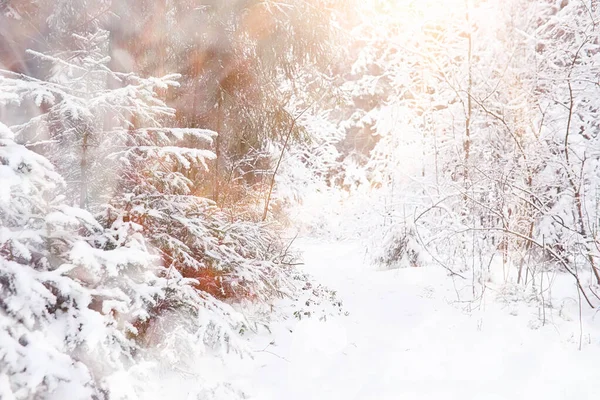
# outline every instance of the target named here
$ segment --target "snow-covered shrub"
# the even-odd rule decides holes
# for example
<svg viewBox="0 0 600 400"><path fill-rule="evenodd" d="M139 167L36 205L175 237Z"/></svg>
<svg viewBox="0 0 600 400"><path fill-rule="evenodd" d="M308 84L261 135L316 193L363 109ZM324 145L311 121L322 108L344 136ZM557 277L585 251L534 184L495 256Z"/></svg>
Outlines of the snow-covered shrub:
<svg viewBox="0 0 600 400"><path fill-rule="evenodd" d="M384 238L374 257L376 263L382 267L389 268L417 267L422 266L422 262L424 250L417 240L414 228L403 225L396 225L390 229Z"/></svg>
<svg viewBox="0 0 600 400"><path fill-rule="evenodd" d="M0 260L0 397L10 399L30 399L46 392L53 392L60 398L68 393L75 399L88 399L96 393L88 368L71 357L69 351L76 347L83 337L80 327L85 322L98 322L97 318L85 321L85 306L90 300L90 295L64 273L54 261L55 257L50 248L46 219L50 207L45 197L61 182L48 161L14 142L14 134L0 122Z"/></svg>
<svg viewBox="0 0 600 400"><path fill-rule="evenodd" d="M329 316L344 315L348 315L348 313L344 308L342 300L337 297L337 292L323 285L316 282L309 276L305 274L299 274L294 278L300 283L302 283L300 290L298 290L293 303L293 315L296 319L301 320L307 318L316 318L324 322Z"/></svg>
<svg viewBox="0 0 600 400"><path fill-rule="evenodd" d="M129 130L125 148L111 156L119 159L118 191L104 207L100 218L104 225L116 229L125 224L133 223L137 226L165 270L169 279L185 283L154 310L154 321L149 321L144 330L161 325L162 312L168 312L168 318L174 318L173 310L183 306L187 314L197 318L195 327L184 322L185 331L196 336L189 336L227 350L237 347L231 344L237 331L244 330L245 322L239 314L230 309L229 304L248 302L268 303L291 292L290 275L293 270L275 231L267 225L238 219L233 219L209 200L195 194L196 181L204 179L202 171L206 173L208 160L213 157L212 152L203 148L212 142L215 132L196 129L156 128Z"/></svg>
<svg viewBox="0 0 600 400"><path fill-rule="evenodd" d="M73 398L88 399L112 391L106 380L112 373L127 367L137 345L130 338L136 321L148 318L147 310L162 296L162 281L150 266L151 256L140 243L132 240L119 246L109 246L110 238L88 212L63 205L60 197L55 197L62 181L45 158L14 142L14 134L4 125L0 124L0 176L3 193L0 199L0 360L0 368L3 378L0 387L2 397L19 399L46 398L50 399Z"/></svg>

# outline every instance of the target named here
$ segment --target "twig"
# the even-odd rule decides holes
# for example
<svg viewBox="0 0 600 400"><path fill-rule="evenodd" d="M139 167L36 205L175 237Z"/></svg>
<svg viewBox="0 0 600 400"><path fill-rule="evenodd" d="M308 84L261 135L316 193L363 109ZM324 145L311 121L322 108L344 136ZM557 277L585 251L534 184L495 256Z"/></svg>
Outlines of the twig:
<svg viewBox="0 0 600 400"><path fill-rule="evenodd" d="M254 352L264 352L270 354L279 358L289 363L291 363L288 359L268 350L266 350L267 348L271 346L274 342L272 343L270 343L261 350L257 350Z"/></svg>
<svg viewBox="0 0 600 400"><path fill-rule="evenodd" d="M299 118L314 105L315 101L307 107L298 115L293 119L286 138L279 158L275 169L273 173L270 185L268 194L265 205L262 221L265 221L267 217L268 211L276 176L283 158L284 154L296 124Z"/></svg>

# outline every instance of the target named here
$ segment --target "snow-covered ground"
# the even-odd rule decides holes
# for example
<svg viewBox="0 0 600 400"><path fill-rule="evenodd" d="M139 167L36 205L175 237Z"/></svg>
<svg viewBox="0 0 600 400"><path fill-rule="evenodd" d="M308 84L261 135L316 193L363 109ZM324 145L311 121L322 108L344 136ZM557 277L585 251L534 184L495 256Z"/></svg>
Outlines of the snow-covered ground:
<svg viewBox="0 0 600 400"><path fill-rule="evenodd" d="M355 243L320 243L316 241L303 241L301 245L305 251L305 268L321 282L338 291L349 315L329 318L324 322L317 319L290 320L275 324L270 335L252 336L250 345L254 350L254 359L227 360L221 368L207 365L205 371L212 379L230 383L250 399L267 400L384 400L475 399L479 400L554 399L597 399L600 392L600 360L599 325L590 318L584 326L583 351L579 351L579 319L572 316L573 308L548 313L545 326L538 323L538 311L530 305L509 305L497 301L457 303L456 288L463 283L452 283L442 268L413 268L380 272L364 263L360 247ZM210 398L229 400L233 392L225 391Z"/></svg>
<svg viewBox="0 0 600 400"><path fill-rule="evenodd" d="M507 310L499 303L492 303L470 313L462 311L454 290L454 286L443 270L436 268L419 268L388 271L377 271L364 263L360 248L355 243L327 244L314 242L304 242L306 269L322 282L337 290L349 315L329 319L325 322L309 319L279 325L271 337L259 339L253 345L257 350L254 369L236 372L232 379L252 398L268 400L365 399L479 399L483 400L546 399L596 399L600 392L600 347L596 337L588 331L588 344L583 351L578 351L578 321L549 323L534 330L531 323L534 310Z"/></svg>

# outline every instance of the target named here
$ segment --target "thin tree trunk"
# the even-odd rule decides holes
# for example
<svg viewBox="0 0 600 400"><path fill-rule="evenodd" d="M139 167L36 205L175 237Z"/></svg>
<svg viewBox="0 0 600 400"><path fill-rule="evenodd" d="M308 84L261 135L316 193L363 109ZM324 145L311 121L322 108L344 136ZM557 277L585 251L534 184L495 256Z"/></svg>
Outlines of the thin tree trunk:
<svg viewBox="0 0 600 400"><path fill-rule="evenodd" d="M600 285L600 272L597 266L594 258L592 252L588 243L589 239L586 227L585 226L583 211L582 201L580 192L579 190L575 192L575 200L579 223L579 228L580 234L583 238L585 244L586 254L587 259L590 264L592 270L598 284Z"/></svg>
<svg viewBox="0 0 600 400"><path fill-rule="evenodd" d="M587 259L598 284L600 284L600 272L597 266L589 245L589 239L585 223L581 194L581 189L572 174L571 167L569 142L570 130L575 104L571 77L572 71L585 42L585 40L578 49L573 60L568 76L569 104L567 123L565 131L564 144L564 150L567 167L567 177L573 191L578 222L578 230L584 241L585 245ZM581 168L585 167L582 162Z"/></svg>
<svg viewBox="0 0 600 400"><path fill-rule="evenodd" d="M469 6L469 0L465 0L466 8L466 21L468 30L467 40L468 38L468 52L467 56L468 70L467 97L466 124L465 122L465 139L464 143L465 159L465 178L468 178L468 165L470 157L471 143L471 137L472 105L472 87L473 83L472 78L472 28L470 23Z"/></svg>
<svg viewBox="0 0 600 400"><path fill-rule="evenodd" d="M221 152L220 146L221 144L222 127L223 123L222 102L222 94L220 88L219 90L217 105L217 122L216 127L217 135L215 139L215 152L214 175L213 199L218 205L220 194L219 167Z"/></svg>
<svg viewBox="0 0 600 400"><path fill-rule="evenodd" d="M262 221L266 220L268 213L269 206L275 182L276 176L278 171L286 149L296 124L298 120L314 103L303 110L298 116L294 118L288 132L279 158L276 167L272 176L267 197L265 202L265 206L263 214Z"/></svg>
<svg viewBox="0 0 600 400"><path fill-rule="evenodd" d="M88 152L88 137L89 135L87 131L83 135L82 148L82 152L80 164L80 178L81 182L80 189L80 202L79 206L83 209L87 209L88 201L88 178L87 174L88 164Z"/></svg>

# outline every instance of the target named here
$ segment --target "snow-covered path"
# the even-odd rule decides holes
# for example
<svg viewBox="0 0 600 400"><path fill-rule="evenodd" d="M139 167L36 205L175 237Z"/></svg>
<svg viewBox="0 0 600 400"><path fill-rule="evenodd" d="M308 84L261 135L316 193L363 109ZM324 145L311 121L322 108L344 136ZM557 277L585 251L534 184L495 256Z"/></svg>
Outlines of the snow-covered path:
<svg viewBox="0 0 600 400"><path fill-rule="evenodd" d="M599 345L590 344L583 352L577 351L576 340L570 340L571 332L563 331L554 323L535 330L528 326L528 320L535 319L533 315L522 312L515 316L496 305L489 305L484 312L468 315L447 301L457 299L454 289L443 270L432 268L410 269L380 272L364 265L360 252L354 244L325 245L313 242L304 242L306 269L321 281L337 291L350 315L331 318L324 322L313 320L293 321L277 326L271 337L252 344L257 350L253 368L236 371L232 380L252 398L264 400L314 400L461 399L499 400L532 399L595 399L600 392Z"/></svg>

